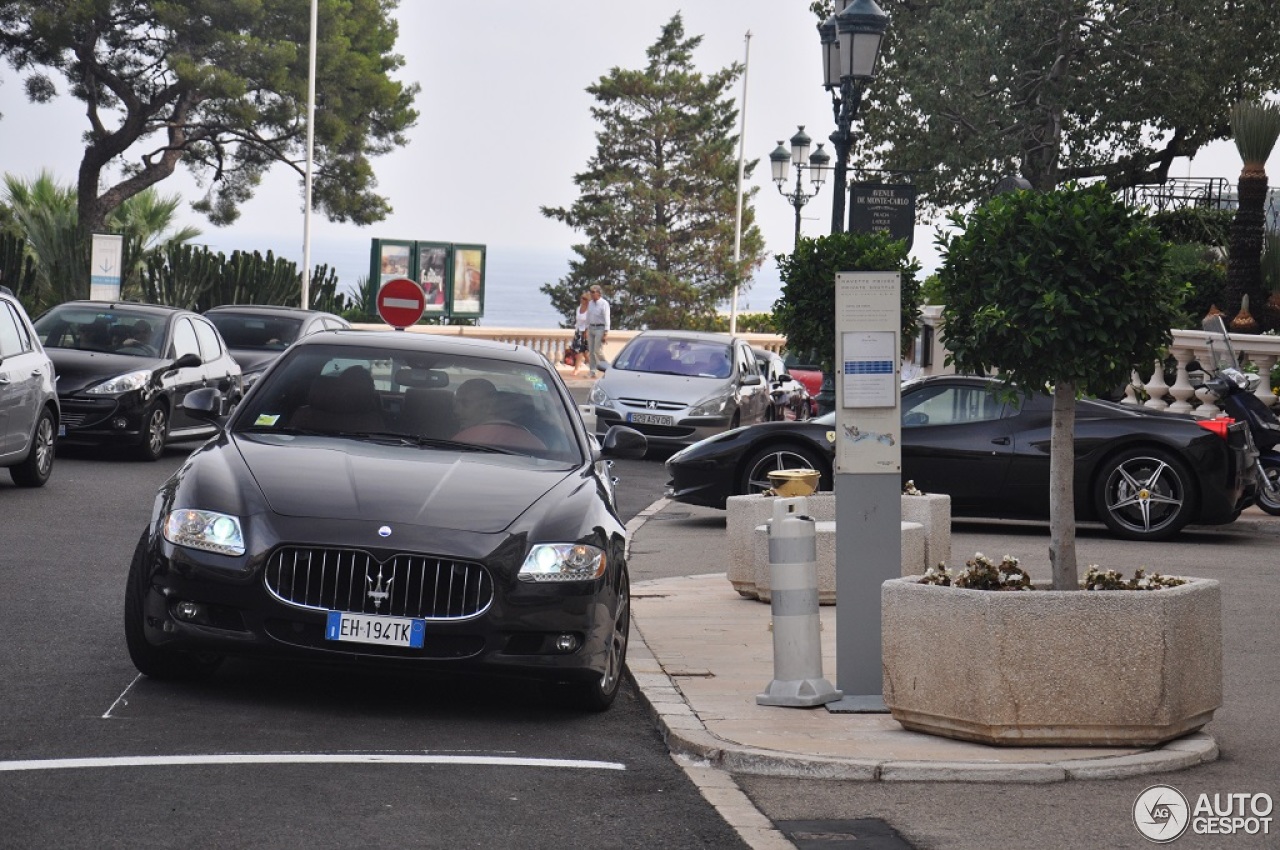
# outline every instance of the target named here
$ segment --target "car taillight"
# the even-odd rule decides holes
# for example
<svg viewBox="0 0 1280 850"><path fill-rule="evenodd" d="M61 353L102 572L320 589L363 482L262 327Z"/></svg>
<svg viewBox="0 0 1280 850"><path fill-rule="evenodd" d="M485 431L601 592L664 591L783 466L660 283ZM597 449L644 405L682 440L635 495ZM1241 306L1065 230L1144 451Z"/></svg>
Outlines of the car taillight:
<svg viewBox="0 0 1280 850"><path fill-rule="evenodd" d="M1225 416L1214 419L1205 419L1197 420L1197 424L1206 429L1216 434L1222 438L1227 440L1229 427L1235 422L1234 418Z"/></svg>

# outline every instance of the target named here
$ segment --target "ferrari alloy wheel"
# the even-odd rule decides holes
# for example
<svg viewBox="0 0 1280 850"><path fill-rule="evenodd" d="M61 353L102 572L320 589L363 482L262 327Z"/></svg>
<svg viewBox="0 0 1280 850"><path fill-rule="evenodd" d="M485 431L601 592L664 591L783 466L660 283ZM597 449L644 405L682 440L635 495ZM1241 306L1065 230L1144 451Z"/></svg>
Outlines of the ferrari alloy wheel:
<svg viewBox="0 0 1280 850"><path fill-rule="evenodd" d="M1095 501L1099 517L1116 536L1132 540L1164 540L1176 535L1189 521L1196 506L1191 475L1181 461L1165 450L1138 448L1120 453L1103 467L1097 479Z"/></svg>
<svg viewBox="0 0 1280 850"><path fill-rule="evenodd" d="M790 469L806 469L817 470L822 473L822 479L818 489L827 490L831 489L830 474L825 463L813 450L800 445L784 445L776 447L766 447L750 457L744 466L736 491L736 495L754 495L771 489L772 485L768 478L768 472Z"/></svg>

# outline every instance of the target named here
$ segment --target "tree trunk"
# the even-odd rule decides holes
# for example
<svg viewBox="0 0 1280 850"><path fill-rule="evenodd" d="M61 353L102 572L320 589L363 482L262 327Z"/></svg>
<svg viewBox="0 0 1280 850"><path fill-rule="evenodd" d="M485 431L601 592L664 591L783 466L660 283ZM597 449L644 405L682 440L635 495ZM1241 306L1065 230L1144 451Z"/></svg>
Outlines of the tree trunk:
<svg viewBox="0 0 1280 850"><path fill-rule="evenodd" d="M1231 224L1227 284L1230 302L1222 307L1228 316L1234 316L1240 309L1242 296L1249 295L1251 308L1257 310L1265 303L1269 294L1262 286L1260 263L1264 237L1266 200L1268 192L1268 180L1264 170L1245 169L1240 176L1238 184L1238 208Z"/></svg>
<svg viewBox="0 0 1280 850"><path fill-rule="evenodd" d="M1076 531L1074 499L1074 416L1076 401L1076 385L1072 382L1060 382L1054 387L1050 455L1050 544L1049 549L1054 590L1079 590L1079 583L1076 553Z"/></svg>

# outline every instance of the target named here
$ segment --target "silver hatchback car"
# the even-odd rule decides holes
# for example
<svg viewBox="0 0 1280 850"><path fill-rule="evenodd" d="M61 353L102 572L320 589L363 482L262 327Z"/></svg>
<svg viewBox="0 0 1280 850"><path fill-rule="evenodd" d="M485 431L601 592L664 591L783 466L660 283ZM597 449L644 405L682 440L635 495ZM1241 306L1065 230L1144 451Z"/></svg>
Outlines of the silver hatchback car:
<svg viewBox="0 0 1280 850"><path fill-rule="evenodd" d="M764 421L770 405L769 390L748 341L727 334L679 331L644 331L628 342L592 390L588 400L594 407L597 434L604 434L611 425L625 424L645 434L650 445L675 447L688 445L728 429Z"/></svg>
<svg viewBox="0 0 1280 850"><path fill-rule="evenodd" d="M39 487L46 483L52 472L60 412L55 386L55 369L37 337L22 305L9 290L0 286L0 467L8 467L15 485L27 487Z"/></svg>

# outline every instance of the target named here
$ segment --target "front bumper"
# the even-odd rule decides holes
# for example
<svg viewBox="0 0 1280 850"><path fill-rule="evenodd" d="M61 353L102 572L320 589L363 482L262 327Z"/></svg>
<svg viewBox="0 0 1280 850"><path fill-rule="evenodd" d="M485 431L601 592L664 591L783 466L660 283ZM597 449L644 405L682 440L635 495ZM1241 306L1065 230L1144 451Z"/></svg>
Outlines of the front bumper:
<svg viewBox="0 0 1280 850"><path fill-rule="evenodd" d="M554 583L500 582L491 606L479 615L463 620L427 620L422 649L327 640L325 634L328 612L286 603L268 593L261 574L265 557L247 559L242 567L229 565L232 559L175 546L162 540L152 546L149 562L150 579L144 602L144 634L151 644L189 651L302 660L367 664L422 670L485 672L565 680L586 680L604 673L616 599L609 576L592 582ZM196 603L201 612L197 620L185 620L176 613L181 602ZM558 648L557 638L571 634L577 643L570 652Z"/></svg>

